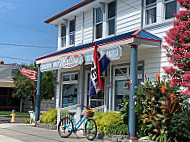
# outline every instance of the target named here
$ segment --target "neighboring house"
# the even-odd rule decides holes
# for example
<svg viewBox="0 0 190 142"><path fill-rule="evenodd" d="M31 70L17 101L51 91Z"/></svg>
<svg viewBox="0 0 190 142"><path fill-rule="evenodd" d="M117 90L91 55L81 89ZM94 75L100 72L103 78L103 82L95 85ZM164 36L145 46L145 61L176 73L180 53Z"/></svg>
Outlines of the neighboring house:
<svg viewBox="0 0 190 142"><path fill-rule="evenodd" d="M4 63L2 60L0 63L0 110L13 110L11 109L19 110L20 108L20 102L19 100L12 97L12 95L15 85L14 86L12 77L14 76L14 73L16 69L12 64L4 64Z"/></svg>
<svg viewBox="0 0 190 142"><path fill-rule="evenodd" d="M129 89L127 85L133 73L130 72L130 68L135 65L135 61L130 67L131 58L134 59L138 56L138 84L145 80L145 76L154 79L156 74L160 74L162 78L164 75L163 66L168 66L169 62L167 61L166 52L160 45L167 43L164 40L165 32L171 28L173 24L174 18L173 14L179 11L178 3L174 0L93 0L86 0L56 15L44 22L58 27L58 51L36 59L37 63L40 67L41 71L57 70L56 104L56 107L65 107L79 104L90 105L96 107L103 106L105 111L110 110L117 110L122 100L123 94L129 94ZM93 42L98 43L100 53L106 53L112 61L106 71L101 75L104 83L104 89L94 96L90 98L88 97L89 81L92 57L94 46ZM138 54L136 50L133 50L134 48L138 50Z"/></svg>

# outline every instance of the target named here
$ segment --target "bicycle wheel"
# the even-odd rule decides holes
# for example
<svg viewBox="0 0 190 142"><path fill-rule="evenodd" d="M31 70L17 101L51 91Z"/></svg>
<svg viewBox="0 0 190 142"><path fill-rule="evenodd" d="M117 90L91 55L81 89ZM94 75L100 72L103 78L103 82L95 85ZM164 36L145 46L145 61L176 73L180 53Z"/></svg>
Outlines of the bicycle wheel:
<svg viewBox="0 0 190 142"><path fill-rule="evenodd" d="M58 131L59 135L63 138L65 138L69 137L72 133L72 124L71 120L67 117L66 117L62 119L61 120L58 125Z"/></svg>
<svg viewBox="0 0 190 142"><path fill-rule="evenodd" d="M87 139L93 141L95 138L97 134L97 127L95 121L92 119L88 119L85 124L85 134Z"/></svg>

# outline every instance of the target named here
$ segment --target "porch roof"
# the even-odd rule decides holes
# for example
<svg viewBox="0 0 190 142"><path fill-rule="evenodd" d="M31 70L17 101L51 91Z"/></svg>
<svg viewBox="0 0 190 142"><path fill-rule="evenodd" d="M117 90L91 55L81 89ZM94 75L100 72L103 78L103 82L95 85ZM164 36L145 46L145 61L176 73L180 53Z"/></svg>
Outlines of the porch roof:
<svg viewBox="0 0 190 142"><path fill-rule="evenodd" d="M139 29L131 32L130 32L115 36L104 39L97 41L96 42L97 45L100 46L114 42L126 40L132 38L133 38L137 39L135 43L135 40L134 43L141 44L136 42L141 42L142 40L145 41L150 41L154 42L161 43L162 39L142 29ZM37 58L36 61L50 57L67 53L80 50L85 50L83 49L89 48L94 46L94 45L93 41L92 43L82 44L84 45L75 46L61 50L57 51L41 57ZM141 41L138 41L139 40Z"/></svg>

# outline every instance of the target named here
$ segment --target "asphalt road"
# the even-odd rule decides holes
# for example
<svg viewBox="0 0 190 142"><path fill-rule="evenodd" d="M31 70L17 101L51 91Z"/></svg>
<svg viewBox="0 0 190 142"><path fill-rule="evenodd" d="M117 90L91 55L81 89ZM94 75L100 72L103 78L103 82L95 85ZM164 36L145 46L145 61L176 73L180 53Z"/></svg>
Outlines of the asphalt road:
<svg viewBox="0 0 190 142"><path fill-rule="evenodd" d="M75 134L73 134L68 138L61 138L58 134L56 130L49 130L47 129L34 127L30 125L23 124L17 123L13 124L9 123L1 123L0 126L0 141L3 142L89 142L84 136L80 135L78 135L79 137L79 139L77 138ZM99 140L95 139L94 142L109 142L107 141Z"/></svg>

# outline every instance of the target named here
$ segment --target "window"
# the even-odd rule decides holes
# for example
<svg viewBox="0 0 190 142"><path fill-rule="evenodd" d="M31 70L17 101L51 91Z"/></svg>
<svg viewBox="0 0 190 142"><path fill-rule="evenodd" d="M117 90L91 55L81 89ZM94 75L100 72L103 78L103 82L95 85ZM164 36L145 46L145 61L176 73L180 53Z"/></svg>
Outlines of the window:
<svg viewBox="0 0 190 142"><path fill-rule="evenodd" d="M126 94L124 95L129 95L130 91L130 88L128 88L128 83L130 82L130 66L128 65L126 66L118 66L114 68L114 83L115 87L113 93L114 91L114 110L118 111L118 105L122 103L123 95ZM137 72L137 80L138 78L137 83L140 84L143 80L143 75L144 77L143 70L143 63L139 63L138 65ZM129 78L127 78L128 76Z"/></svg>
<svg viewBox="0 0 190 142"><path fill-rule="evenodd" d="M157 14L156 11L156 7L157 1L155 0L146 0L146 25L153 24L151 23L156 23L156 18Z"/></svg>
<svg viewBox="0 0 190 142"><path fill-rule="evenodd" d="M66 26L64 25L62 25L61 35L62 41L62 47L66 47Z"/></svg>
<svg viewBox="0 0 190 142"><path fill-rule="evenodd" d="M16 72L16 69L12 69L11 76L14 76Z"/></svg>
<svg viewBox="0 0 190 142"><path fill-rule="evenodd" d="M103 23L103 13L101 9L102 8L97 8L99 9L96 9L95 24L95 38L97 39L102 38Z"/></svg>
<svg viewBox="0 0 190 142"><path fill-rule="evenodd" d="M70 41L70 45L74 45L75 43L75 19L71 21L70 22L70 27L69 25L70 29L69 27Z"/></svg>
<svg viewBox="0 0 190 142"><path fill-rule="evenodd" d="M116 34L115 33L115 14L116 16L115 7L115 1L108 4L108 16L107 14L108 20L108 35Z"/></svg>
<svg viewBox="0 0 190 142"><path fill-rule="evenodd" d="M69 74L65 74L63 75L62 90L62 107L65 107L77 104L77 100L78 84L78 74L76 73L71 73Z"/></svg>
<svg viewBox="0 0 190 142"><path fill-rule="evenodd" d="M165 3L165 19L168 19L173 18L175 13L177 13L177 2L174 0L165 0L164 5Z"/></svg>

